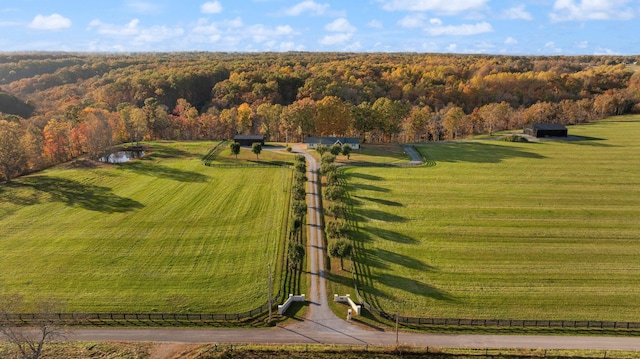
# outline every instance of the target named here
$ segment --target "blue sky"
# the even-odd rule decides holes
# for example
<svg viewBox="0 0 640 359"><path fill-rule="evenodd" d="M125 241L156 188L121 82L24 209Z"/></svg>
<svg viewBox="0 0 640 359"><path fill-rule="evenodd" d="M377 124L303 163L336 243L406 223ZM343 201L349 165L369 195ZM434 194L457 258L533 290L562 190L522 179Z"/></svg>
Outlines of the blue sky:
<svg viewBox="0 0 640 359"><path fill-rule="evenodd" d="M107 52L156 51L328 51L475 53L530 55L619 54L632 55L640 53L639 19L640 15L640 0L340 0L216 0L212 1L126 0L3 0L0 4L0 51L74 51Z"/></svg>

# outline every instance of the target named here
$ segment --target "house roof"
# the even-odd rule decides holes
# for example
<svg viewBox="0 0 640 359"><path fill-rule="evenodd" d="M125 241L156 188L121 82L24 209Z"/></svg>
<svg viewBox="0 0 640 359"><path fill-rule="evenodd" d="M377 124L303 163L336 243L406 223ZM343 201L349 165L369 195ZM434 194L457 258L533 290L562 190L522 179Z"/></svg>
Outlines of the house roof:
<svg viewBox="0 0 640 359"><path fill-rule="evenodd" d="M304 139L304 143L320 144L327 145L332 145L338 142L345 144L359 144L359 138L355 137L307 137Z"/></svg>
<svg viewBox="0 0 640 359"><path fill-rule="evenodd" d="M262 140L264 139L264 135L235 135L234 138L234 140Z"/></svg>

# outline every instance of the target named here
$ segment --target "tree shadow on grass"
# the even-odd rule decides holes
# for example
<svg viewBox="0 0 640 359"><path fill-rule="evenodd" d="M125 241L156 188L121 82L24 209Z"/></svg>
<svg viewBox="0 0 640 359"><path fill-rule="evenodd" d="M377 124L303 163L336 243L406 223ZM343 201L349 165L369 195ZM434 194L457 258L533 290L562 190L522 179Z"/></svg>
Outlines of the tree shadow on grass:
<svg viewBox="0 0 640 359"><path fill-rule="evenodd" d="M372 209L358 209L357 212L352 215L354 219L360 222L367 222L370 220L375 220L385 222L404 222L408 220L401 216L394 214L378 210Z"/></svg>
<svg viewBox="0 0 640 359"><path fill-rule="evenodd" d="M358 190L363 190L379 192L387 193L391 191L387 188L385 188L368 184L358 183L354 184L351 184L348 189L349 190L357 189Z"/></svg>
<svg viewBox="0 0 640 359"><path fill-rule="evenodd" d="M404 234L398 232L385 229L377 228L372 228L366 227L362 230L368 232L372 235L374 235L384 240L405 244L416 244L420 242L415 239Z"/></svg>
<svg viewBox="0 0 640 359"><path fill-rule="evenodd" d="M72 207L77 206L89 210L107 213L121 213L143 208L145 206L137 201L114 194L111 188L84 184L80 182L68 179L46 176L35 176L24 178L17 186L23 186L30 187L37 191L45 193L49 195L49 201L54 202L60 202ZM32 198L31 204L35 204L47 200L39 196L39 199Z"/></svg>
<svg viewBox="0 0 640 359"><path fill-rule="evenodd" d="M3 186L7 188L6 189L0 186L0 203L12 203L16 205L23 206L28 206L33 205L39 203L39 197L37 193L33 191L29 191L24 193L17 190L21 187L25 186L21 184L16 182L12 182Z"/></svg>
<svg viewBox="0 0 640 359"><path fill-rule="evenodd" d="M389 206L397 207L401 207L404 205L401 203L397 202L383 199L370 197L362 196L357 196L357 195L353 197L355 197L360 199L369 201L377 203L382 205Z"/></svg>
<svg viewBox="0 0 640 359"><path fill-rule="evenodd" d="M347 175L347 179L348 181L351 177L374 181L379 181L383 180L383 178L379 176L370 174L366 174L355 172L349 172Z"/></svg>
<svg viewBox="0 0 640 359"><path fill-rule="evenodd" d="M410 269L421 271L433 271L434 267L426 264L420 260L415 258L394 252L389 251L384 249L377 248L372 251L371 255L381 259L385 261L397 264Z"/></svg>
<svg viewBox="0 0 640 359"><path fill-rule="evenodd" d="M609 143L602 142L607 140L603 138L592 137L586 136L569 136L569 137L556 140L558 142L573 145L573 144L582 146L603 147L620 147ZM541 141L555 141L553 140L543 140Z"/></svg>
<svg viewBox="0 0 640 359"><path fill-rule="evenodd" d="M209 177L200 173L180 170L165 166L155 163L138 160L125 163L118 165L120 169L134 172L136 173L159 178L168 179L183 182L205 183Z"/></svg>
<svg viewBox="0 0 640 359"><path fill-rule="evenodd" d="M428 160L439 162L465 162L488 163L497 163L510 158L519 158L542 159L546 157L537 153L527 151L517 147L492 144L485 142L464 142L462 143L437 143L420 146L420 152L423 153Z"/></svg>
<svg viewBox="0 0 640 359"><path fill-rule="evenodd" d="M413 279L390 274L383 274L375 276L375 281L397 289L406 291L416 295L430 298L441 301L452 301L454 300L452 296L446 292L435 287Z"/></svg>

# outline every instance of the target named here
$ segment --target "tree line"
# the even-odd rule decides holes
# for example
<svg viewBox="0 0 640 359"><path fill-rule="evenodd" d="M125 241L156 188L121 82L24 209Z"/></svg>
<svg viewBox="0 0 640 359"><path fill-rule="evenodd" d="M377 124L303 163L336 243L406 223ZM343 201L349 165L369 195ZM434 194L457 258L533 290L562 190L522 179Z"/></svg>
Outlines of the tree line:
<svg viewBox="0 0 640 359"><path fill-rule="evenodd" d="M2 175L7 179L83 155L96 159L115 144L158 139L181 140L228 139L237 134L263 134L268 141L299 142L307 136L330 135L359 137L364 143L434 141L461 138L472 135L521 128L524 124L554 122L573 124L595 120L603 117L640 111L640 76L632 70L637 57L596 56L542 57L472 55L312 53L267 53L255 54L189 53L110 55L64 54L22 54L0 55L0 91L7 100L0 103L0 143L12 143L11 148L17 146L21 156L0 154L0 158L11 157L10 164L1 163Z"/></svg>

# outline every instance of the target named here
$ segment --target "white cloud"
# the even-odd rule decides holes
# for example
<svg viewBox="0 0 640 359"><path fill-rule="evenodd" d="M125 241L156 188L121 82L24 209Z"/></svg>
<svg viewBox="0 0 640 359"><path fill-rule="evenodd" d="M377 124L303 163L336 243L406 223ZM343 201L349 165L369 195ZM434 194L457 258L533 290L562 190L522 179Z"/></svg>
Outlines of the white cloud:
<svg viewBox="0 0 640 359"><path fill-rule="evenodd" d="M503 17L514 20L525 20L529 21L533 20L533 16L528 12L525 9L525 5L522 5L515 7L507 9L508 10L503 11Z"/></svg>
<svg viewBox="0 0 640 359"><path fill-rule="evenodd" d="M419 13L416 14L411 14L406 16L398 21L398 25L404 28L420 28L425 26L426 15Z"/></svg>
<svg viewBox="0 0 640 359"><path fill-rule="evenodd" d="M362 47L361 43L358 41L355 42L350 44L349 44L342 49L342 51L354 52L359 51Z"/></svg>
<svg viewBox="0 0 640 359"><path fill-rule="evenodd" d="M282 52L291 51L300 51L304 50L304 46L302 45L296 45L294 41L290 41L288 42L281 42L277 47L278 51L284 51Z"/></svg>
<svg viewBox="0 0 640 359"><path fill-rule="evenodd" d="M374 19L375 20L372 20L366 25L372 28L382 29L383 28L383 24L379 21Z"/></svg>
<svg viewBox="0 0 640 359"><path fill-rule="evenodd" d="M429 35L434 36L464 36L475 35L483 33L493 32L494 31L491 24L483 21L479 23L473 24L465 24L454 26L455 25L444 26L437 24L436 26L428 27L425 30Z"/></svg>
<svg viewBox="0 0 640 359"><path fill-rule="evenodd" d="M261 24L256 24L246 28L247 35L251 36L255 42L260 43L279 37L293 34L294 30L288 25L284 26L277 26L274 28L268 27Z"/></svg>
<svg viewBox="0 0 640 359"><path fill-rule="evenodd" d="M353 37L353 33L336 33L338 34L333 34L324 36L320 41L320 44L329 46L332 45L336 45L344 43L348 41Z"/></svg>
<svg viewBox="0 0 640 359"><path fill-rule="evenodd" d="M173 28L165 26L139 27L140 22L139 19L134 19L124 25L119 25L104 23L96 18L95 20L91 21L87 29L90 31L95 30L98 34L116 37L130 38L129 39L133 45L142 45L150 43L157 43L181 36L185 31L181 28Z"/></svg>
<svg viewBox="0 0 640 359"><path fill-rule="evenodd" d="M486 41L481 41L476 43L475 42L474 46L476 50L482 52L486 52L496 47L493 43Z"/></svg>
<svg viewBox="0 0 640 359"><path fill-rule="evenodd" d="M351 33L356 31L357 30L354 26L350 24L348 20L343 18L339 18L326 25L325 28L328 31L334 32L338 32Z"/></svg>
<svg viewBox="0 0 640 359"><path fill-rule="evenodd" d="M214 1L210 2L206 2L201 5L201 12L205 14L214 14L221 13L223 9L222 4L218 1Z"/></svg>
<svg viewBox="0 0 640 359"><path fill-rule="evenodd" d="M457 44L453 43L449 45L448 45L446 49L447 52L455 52L455 51L457 48Z"/></svg>
<svg viewBox="0 0 640 359"><path fill-rule="evenodd" d="M178 37L184 34L184 30L181 28L171 28L164 26L153 26L153 27L141 29L137 35L133 40L135 44L144 43L156 43L168 40L174 38Z"/></svg>
<svg viewBox="0 0 640 359"><path fill-rule="evenodd" d="M30 28L40 30L57 30L71 27L71 20L60 15L55 13L48 16L44 16L40 14L36 15L36 16L29 25Z"/></svg>
<svg viewBox="0 0 640 359"><path fill-rule="evenodd" d="M595 50L594 55L620 55L620 53L619 53L607 48L606 48L599 47Z"/></svg>
<svg viewBox="0 0 640 359"><path fill-rule="evenodd" d="M518 42L515 38L511 37L507 37L504 42L505 45L514 45L518 44Z"/></svg>
<svg viewBox="0 0 640 359"><path fill-rule="evenodd" d="M97 19L91 21L88 27L88 30L92 31L95 27L97 33L102 35L123 36L132 36L137 35L140 31L138 27L139 19L134 19L125 25L117 25L104 23Z"/></svg>
<svg viewBox="0 0 640 359"><path fill-rule="evenodd" d="M429 21L430 24L433 25L440 26L442 25L442 21L438 18L431 18Z"/></svg>
<svg viewBox="0 0 640 359"><path fill-rule="evenodd" d="M138 13L147 15L152 14L160 14L162 11L162 6L152 3L144 1L128 1L127 5L130 9Z"/></svg>
<svg viewBox="0 0 640 359"><path fill-rule="evenodd" d="M284 14L290 16L298 16L302 14L307 12L313 15L323 15L327 11L330 6L329 4L319 4L312 0L308 0L297 4L294 6L284 11Z"/></svg>
<svg viewBox="0 0 640 359"><path fill-rule="evenodd" d="M454 14L470 10L477 10L483 7L489 0L379 0L382 4L382 9L389 11L429 11L443 13L450 13Z"/></svg>
<svg viewBox="0 0 640 359"><path fill-rule="evenodd" d="M636 14L635 10L627 5L631 0L577 0L556 0L553 7L553 11L549 15L550 19L555 22L570 21L603 20L629 20L635 18Z"/></svg>
<svg viewBox="0 0 640 359"><path fill-rule="evenodd" d="M244 24L241 18L239 17L234 18L236 19L226 20L220 22L220 25L224 27L239 28L244 26Z"/></svg>
<svg viewBox="0 0 640 359"><path fill-rule="evenodd" d="M280 51L303 50L304 47L295 43L292 39L300 33L296 31L289 25L281 25L273 26L261 24L245 24L240 17L233 19L210 23L205 19L200 19L188 35L185 41L194 43L207 44L215 44L217 50L240 51Z"/></svg>
<svg viewBox="0 0 640 359"><path fill-rule="evenodd" d="M575 43L575 47L582 49L583 49L587 48L589 44L588 41L582 41Z"/></svg>
<svg viewBox="0 0 640 359"><path fill-rule="evenodd" d="M555 42L552 41L546 42L544 46L544 52L550 53L548 52L557 53L561 53L562 51L562 49L556 46Z"/></svg>

